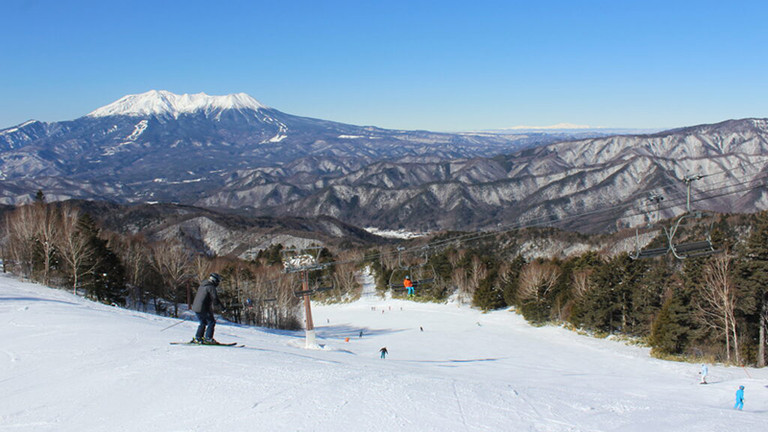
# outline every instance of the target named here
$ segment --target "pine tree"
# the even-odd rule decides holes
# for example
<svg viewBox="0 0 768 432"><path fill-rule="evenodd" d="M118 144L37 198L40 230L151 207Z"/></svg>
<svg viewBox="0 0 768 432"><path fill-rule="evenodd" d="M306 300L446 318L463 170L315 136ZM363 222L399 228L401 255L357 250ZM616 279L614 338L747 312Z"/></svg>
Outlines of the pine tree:
<svg viewBox="0 0 768 432"><path fill-rule="evenodd" d="M119 258L107 245L107 241L100 238L100 230L91 216L83 213L78 220L78 230L80 235L87 239L88 248L92 251L87 261L82 265L89 270L86 275L86 286L89 296L97 300L110 304L124 304L126 292L125 277L125 270Z"/></svg>
<svg viewBox="0 0 768 432"><path fill-rule="evenodd" d="M593 289L579 300L574 308L574 321L578 325L608 333L626 330L629 314L631 309L632 291L635 285L636 274L632 270L632 262L626 253L607 261L596 268L592 278Z"/></svg>
<svg viewBox="0 0 768 432"><path fill-rule="evenodd" d="M659 314L653 323L649 340L653 353L657 355L668 354L679 354L683 353L689 343L692 330L691 315L689 309L686 305L686 300L683 296L671 295L665 302Z"/></svg>
<svg viewBox="0 0 768 432"><path fill-rule="evenodd" d="M768 212L762 212L757 215L753 230L747 241L745 257L736 267L737 283L743 290L743 300L739 305L745 316L747 327L747 336L754 336L746 339L756 339L755 363L759 367L764 367L766 363L766 348L768 328Z"/></svg>
<svg viewBox="0 0 768 432"><path fill-rule="evenodd" d="M515 304L517 298L519 286L519 279L520 273L526 262L522 255L518 254L512 261L504 264L502 264L504 268L500 270L499 274L502 292L506 305L511 305Z"/></svg>

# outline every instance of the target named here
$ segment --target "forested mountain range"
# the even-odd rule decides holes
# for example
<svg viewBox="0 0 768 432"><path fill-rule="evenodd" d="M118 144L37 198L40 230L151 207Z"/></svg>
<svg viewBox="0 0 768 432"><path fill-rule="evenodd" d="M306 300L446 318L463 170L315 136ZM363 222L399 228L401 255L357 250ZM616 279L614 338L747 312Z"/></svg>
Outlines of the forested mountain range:
<svg viewBox="0 0 768 432"><path fill-rule="evenodd" d="M666 196L658 217L670 217L685 211L686 178L698 178L690 183L695 207L720 212L752 212L768 207L761 187L766 166L768 128L764 119L733 120L643 135L588 136L573 140L573 135L534 133L515 135L387 130L295 116L270 108L243 94L225 96L177 95L160 90L137 95L130 95L73 121L46 123L32 121L0 131L0 203L11 204L29 201L37 190L43 190L49 200L84 199L124 203L159 202L234 210L253 216L331 216L354 226L418 231L503 229L518 226L551 225L588 232L605 232L639 223L648 217L644 203L649 192Z"/></svg>

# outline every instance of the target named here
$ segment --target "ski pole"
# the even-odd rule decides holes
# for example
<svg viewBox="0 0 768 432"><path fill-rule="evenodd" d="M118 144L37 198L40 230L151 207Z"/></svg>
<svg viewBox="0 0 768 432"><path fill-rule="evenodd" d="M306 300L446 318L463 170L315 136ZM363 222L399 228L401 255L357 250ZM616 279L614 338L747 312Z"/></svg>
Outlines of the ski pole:
<svg viewBox="0 0 768 432"><path fill-rule="evenodd" d="M184 320L180 320L180 321L171 325L160 330L161 332L171 328L184 322L186 321Z"/></svg>

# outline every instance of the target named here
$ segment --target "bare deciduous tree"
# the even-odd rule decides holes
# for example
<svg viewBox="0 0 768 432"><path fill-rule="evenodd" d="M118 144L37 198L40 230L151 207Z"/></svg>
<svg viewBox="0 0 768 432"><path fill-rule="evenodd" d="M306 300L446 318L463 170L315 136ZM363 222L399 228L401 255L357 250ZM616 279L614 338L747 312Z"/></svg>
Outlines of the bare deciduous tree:
<svg viewBox="0 0 768 432"><path fill-rule="evenodd" d="M540 263L536 261L532 261L524 266L520 274L518 295L521 300L532 300L537 301L546 296L549 291L555 284L559 276L559 269L550 262Z"/></svg>
<svg viewBox="0 0 768 432"><path fill-rule="evenodd" d="M164 285L166 298L170 298L174 303L174 315L178 317L178 297L179 291L192 277L191 270L192 272L191 257L179 241L161 241L151 245L151 263L162 279Z"/></svg>
<svg viewBox="0 0 768 432"><path fill-rule="evenodd" d="M137 309L140 304L146 307L145 291L143 287L147 278L147 269L150 265L149 258L148 246L145 240L142 236L118 236L113 237L110 241L120 245L114 248L124 266L126 274L126 282L130 289L129 294L132 303Z"/></svg>
<svg viewBox="0 0 768 432"><path fill-rule="evenodd" d="M468 288L468 279L466 271L462 268L454 268L451 274L451 281L455 288L459 294L459 300L462 301Z"/></svg>
<svg viewBox="0 0 768 432"><path fill-rule="evenodd" d="M573 272L572 276L573 290L573 296L577 299L582 297L588 293L592 288L591 276L594 270L590 269L586 269L584 270L580 270Z"/></svg>
<svg viewBox="0 0 768 432"><path fill-rule="evenodd" d="M33 270L36 229L33 214L33 207L29 204L18 208L6 216L6 225L8 240L8 251L21 277L31 279Z"/></svg>
<svg viewBox="0 0 768 432"><path fill-rule="evenodd" d="M702 323L722 333L725 338L727 362L731 360L731 351L733 351L736 363L740 365L739 341L735 318L736 298L735 287L731 278L731 257L727 254L723 254L716 257L705 266L704 273L704 285L699 293L700 301L697 305L698 316Z"/></svg>
<svg viewBox="0 0 768 432"><path fill-rule="evenodd" d="M80 218L80 212L77 208L68 206L62 209L61 225L57 239L57 243L62 260L66 265L73 283L73 293L77 292L78 285L83 275L91 273L98 264L98 259L88 237L81 232L78 225Z"/></svg>
<svg viewBox="0 0 768 432"><path fill-rule="evenodd" d="M447 258L452 267L455 268L457 267L459 262L462 260L466 253L466 249L460 249L453 251L453 250L447 253Z"/></svg>
<svg viewBox="0 0 768 432"><path fill-rule="evenodd" d="M42 202L37 202L31 206L33 212L32 219L36 227L36 238L42 260L42 283L47 286L50 286L51 267L56 249L56 241L60 224L60 213L56 207L47 205Z"/></svg>

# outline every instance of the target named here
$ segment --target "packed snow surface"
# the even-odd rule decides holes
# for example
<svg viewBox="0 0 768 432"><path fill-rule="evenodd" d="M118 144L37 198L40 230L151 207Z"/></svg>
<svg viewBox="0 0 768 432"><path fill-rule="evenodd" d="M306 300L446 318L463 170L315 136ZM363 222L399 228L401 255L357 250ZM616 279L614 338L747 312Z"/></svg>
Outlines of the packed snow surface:
<svg viewBox="0 0 768 432"><path fill-rule="evenodd" d="M240 93L221 96L210 96L204 93L179 95L163 90L152 90L145 93L125 96L110 104L95 110L87 115L91 117L101 117L119 115L137 116L158 115L167 115L175 118L184 113L203 112L208 113L229 109L247 109L256 110L267 107L245 93Z"/></svg>
<svg viewBox="0 0 768 432"><path fill-rule="evenodd" d="M710 365L710 385L698 385L699 365L650 359L647 349L579 335L557 327L532 328L519 316L506 310L485 314L458 304L427 304L379 298L371 291L370 276L361 300L344 305L312 305L319 349L305 349L304 332L289 332L247 327L219 321L215 336L219 341L244 343L242 348L170 345L171 341L189 341L197 324L90 302L64 291L50 289L0 276L0 431L490 431L672 431L679 432L764 431L768 412L768 370ZM739 385L746 386L745 411L733 410L734 396ZM390 356L379 358L379 348L386 346Z"/></svg>

